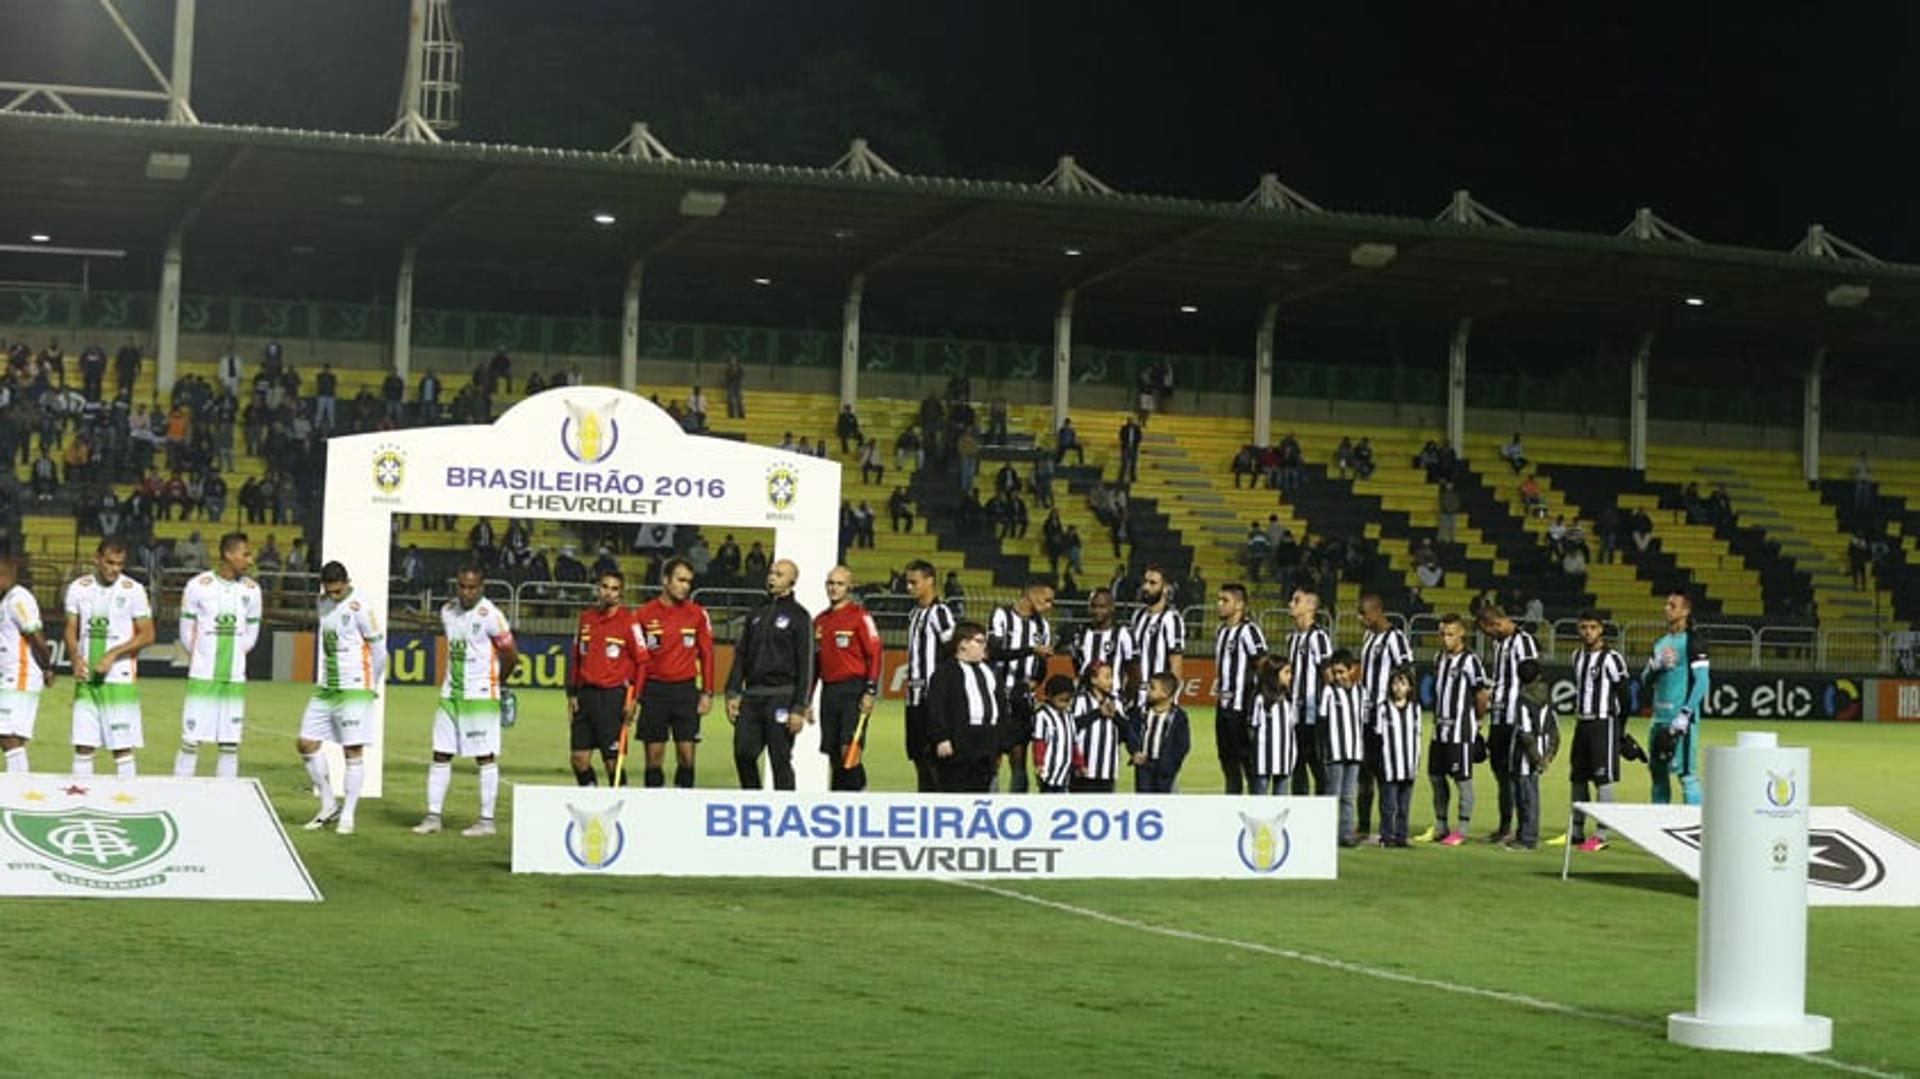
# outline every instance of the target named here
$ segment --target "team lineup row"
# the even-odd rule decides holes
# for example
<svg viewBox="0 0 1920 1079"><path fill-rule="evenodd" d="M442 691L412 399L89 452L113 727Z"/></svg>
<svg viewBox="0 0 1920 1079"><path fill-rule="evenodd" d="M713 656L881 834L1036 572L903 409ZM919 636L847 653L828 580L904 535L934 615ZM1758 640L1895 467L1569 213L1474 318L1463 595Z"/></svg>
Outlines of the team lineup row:
<svg viewBox="0 0 1920 1079"><path fill-rule="evenodd" d="M1139 609L1123 625L1110 592L1096 591L1070 649L1072 675L1046 676L1054 651L1051 584L1035 580L984 625L959 621L936 597L936 570L919 560L910 564L906 744L922 790L989 791L1005 769L1009 791L1046 790L1112 791L1124 748L1141 791L1175 792L1192 735L1178 698L1186 645L1185 625L1157 566L1144 572ZM1296 592L1289 607L1296 627L1280 651L1246 615L1246 590L1230 583L1217 591L1215 741L1226 792L1325 794L1339 799L1342 843L1361 843L1378 796L1381 845L1405 845L1407 808L1422 756L1422 717L1411 645L1372 594L1359 601L1366 637L1358 656L1332 647L1312 592ZM725 693L741 786L758 787L763 756L777 788L791 789L793 736L817 720L836 791L864 789L863 744L880 682L881 639L840 566L827 575L828 608L812 619L791 595L798 568L782 559L768 570L768 604L746 617ZM611 783L625 783L628 732L639 729L647 786L665 786L665 745L675 744L675 786L692 787L700 726L716 690L710 621L691 596L693 568L677 558L664 565L661 596L635 611L621 607L622 577L603 574L594 605L581 614L568 676L571 764L577 783L598 783L591 757L599 751ZM1492 672L1466 646L1466 624L1446 616L1434 669L1434 729L1424 751L1437 822L1426 838L1458 845L1473 813L1473 764L1490 762L1499 792L1499 825L1490 838L1529 847L1538 839L1538 777L1559 749L1558 722L1545 698L1533 639L1497 608L1482 613L1479 626L1496 644ZM386 644L379 614L355 597L345 566L329 562L320 578L315 692L302 719L298 747L322 803L308 827L354 831L371 703L385 676ZM135 775L134 753L143 743L134 658L155 636L146 588L124 574L125 545L108 538L96 550L95 569L66 590L66 648L75 672L72 772L91 775L97 748L107 747L121 776ZM423 834L439 831L454 756L472 757L479 767L480 815L465 835L493 834L501 727L513 723L513 696L503 688L519 659L505 614L482 595L478 567L458 573L454 598L439 611L448 654L433 730ZM175 775L194 775L202 741L218 745L216 776L237 776L247 654L258 640L261 602L245 534L223 535L217 566L184 586L179 631L190 662ZM1668 628L1640 676L1653 686L1653 798L1668 801L1676 775L1686 802L1699 802L1694 729L1709 678L1703 641L1689 629L1690 600L1678 591L1667 598ZM1575 798L1611 799L1625 745L1624 664L1597 616L1582 619L1571 774ZM36 602L12 562L0 562L0 745L9 771L25 772L40 691L56 677ZM343 747L345 800L335 802L322 742Z"/></svg>

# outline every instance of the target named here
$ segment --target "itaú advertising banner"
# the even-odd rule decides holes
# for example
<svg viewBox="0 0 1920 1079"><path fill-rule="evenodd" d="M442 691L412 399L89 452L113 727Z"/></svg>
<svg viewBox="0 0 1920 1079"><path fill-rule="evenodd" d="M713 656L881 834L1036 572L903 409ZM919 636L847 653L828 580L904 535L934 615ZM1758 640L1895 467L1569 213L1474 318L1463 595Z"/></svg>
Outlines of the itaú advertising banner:
<svg viewBox="0 0 1920 1079"><path fill-rule="evenodd" d="M321 897L256 779L129 779L31 774L0 777L0 895L105 898L168 898L320 901Z"/></svg>
<svg viewBox="0 0 1920 1079"><path fill-rule="evenodd" d="M972 795L615 789L515 786L512 870L517 873L696 876L867 878L1195 878L1249 880L1334 879L1337 867L1335 802L1327 798L1136 795Z"/></svg>

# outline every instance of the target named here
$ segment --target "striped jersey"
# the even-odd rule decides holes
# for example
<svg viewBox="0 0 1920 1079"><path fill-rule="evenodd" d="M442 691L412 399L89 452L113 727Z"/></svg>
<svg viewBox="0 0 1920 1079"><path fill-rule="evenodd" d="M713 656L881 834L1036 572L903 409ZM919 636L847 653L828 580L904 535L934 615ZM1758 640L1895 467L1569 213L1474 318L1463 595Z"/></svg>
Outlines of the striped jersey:
<svg viewBox="0 0 1920 1079"><path fill-rule="evenodd" d="M318 602L318 645L315 677L318 687L333 690L375 690L383 681L386 652L383 633L377 613L350 591L336 601L322 594Z"/></svg>
<svg viewBox="0 0 1920 1079"><path fill-rule="evenodd" d="M1032 653L1035 647L1052 644L1051 626L1041 614L1021 615L1012 605L997 607L991 614L988 630L990 653L1020 652L1019 657L995 660L993 664L997 679L1003 691L1009 692L1029 686L1039 678L1044 669L1043 661Z"/></svg>
<svg viewBox="0 0 1920 1079"><path fill-rule="evenodd" d="M1354 763L1364 760L1363 739L1364 707L1360 686L1337 686L1329 684L1322 688L1319 705L1319 721L1326 726L1327 762L1332 763Z"/></svg>
<svg viewBox="0 0 1920 1079"><path fill-rule="evenodd" d="M1075 697L1070 709L1076 729L1077 746L1083 763L1086 778L1094 780L1112 780L1117 777L1120 746L1124 739L1122 728L1126 714L1115 697L1098 698L1092 691L1084 690ZM1113 716L1102 715L1102 702L1112 702Z"/></svg>
<svg viewBox="0 0 1920 1079"><path fill-rule="evenodd" d="M1134 662L1137 657L1137 650L1131 627L1114 623L1103 629L1092 626L1083 628L1075 640L1073 647L1073 660L1075 675L1080 678L1087 677L1092 666L1097 662L1112 668L1118 674L1124 671L1125 665Z"/></svg>
<svg viewBox="0 0 1920 1079"><path fill-rule="evenodd" d="M1132 635L1137 653L1139 679L1144 692L1145 683L1155 674L1172 671L1172 656L1184 654L1186 630L1184 620L1179 611L1169 603L1161 609L1143 608L1136 612L1131 625Z"/></svg>
<svg viewBox="0 0 1920 1079"><path fill-rule="evenodd" d="M1305 630L1296 630L1289 636L1289 661L1292 667L1292 689L1296 716L1305 716L1320 699L1321 683L1321 667L1333 651L1331 639L1325 629L1315 626ZM1312 719L1305 721L1311 726Z"/></svg>
<svg viewBox="0 0 1920 1079"><path fill-rule="evenodd" d="M496 642L511 643L511 632L506 616L487 598L482 596L472 608L462 608L456 600L443 605L440 613L447 646L447 671L441 685L441 697L467 700L498 699L501 691L499 665Z"/></svg>
<svg viewBox="0 0 1920 1079"><path fill-rule="evenodd" d="M928 685L940 659L942 646L951 639L956 623L953 613L945 604L936 600L925 607L917 606L909 614L908 631L908 705L918 705L924 702Z"/></svg>
<svg viewBox="0 0 1920 1079"><path fill-rule="evenodd" d="M996 676L988 663L957 662L966 708L967 725L975 727L994 726L998 724L1002 707L1000 694L996 685Z"/></svg>
<svg viewBox="0 0 1920 1079"><path fill-rule="evenodd" d="M1624 687L1627 675L1625 660L1618 651L1604 647L1597 651L1582 650L1574 655L1573 670L1576 689L1576 715L1581 719L1613 719L1623 715Z"/></svg>
<svg viewBox="0 0 1920 1079"><path fill-rule="evenodd" d="M109 584L101 583L96 576L90 574L78 578L67 587L64 604L66 617L77 620L80 655L74 667L77 675L88 669L108 652L132 639L136 622L153 618L147 590L142 584L123 574ZM126 684L135 681L136 669L133 658L124 656L115 662L103 680L108 683Z"/></svg>
<svg viewBox="0 0 1920 1079"><path fill-rule="evenodd" d="M1254 762L1253 774L1263 777L1291 776L1297 764L1298 746L1296 735L1294 703L1290 695L1270 699L1263 694L1254 697L1250 719Z"/></svg>
<svg viewBox="0 0 1920 1079"><path fill-rule="evenodd" d="M1544 771L1546 757L1550 756L1547 738L1557 727L1557 718L1551 703L1548 699L1537 705L1523 700L1516 711L1515 737L1511 746L1510 771L1513 775L1524 776ZM1542 766L1536 768L1526 750L1528 737L1541 741L1537 748L1543 758Z"/></svg>
<svg viewBox="0 0 1920 1079"><path fill-rule="evenodd" d="M1179 706L1170 704L1165 711L1144 710L1139 728L1140 750L1149 762L1163 759L1166 738L1174 725L1174 719L1180 711Z"/></svg>
<svg viewBox="0 0 1920 1079"><path fill-rule="evenodd" d="M1220 626L1216 633L1215 652L1216 678L1213 691L1219 708L1242 712L1246 711L1255 692L1253 681L1253 666L1258 657L1267 651L1266 640L1258 625L1249 619L1242 619L1238 624Z"/></svg>
<svg viewBox="0 0 1920 1079"><path fill-rule="evenodd" d="M207 571L191 578L183 590L179 620L179 640L190 656L188 678L238 684L246 680L246 657L257 641L261 624L262 596L258 585L250 576L228 579Z"/></svg>
<svg viewBox="0 0 1920 1079"><path fill-rule="evenodd" d="M1493 676L1490 724L1498 726L1512 725L1518 722L1521 686L1518 670L1520 664L1527 659L1538 660L1538 648L1531 634L1517 627L1507 639L1497 643Z"/></svg>
<svg viewBox="0 0 1920 1079"><path fill-rule="evenodd" d="M1476 694L1489 684L1484 667L1477 654L1464 649L1456 654L1441 653L1436 657L1435 678L1435 742L1469 746L1476 732Z"/></svg>
<svg viewBox="0 0 1920 1079"><path fill-rule="evenodd" d="M1390 679L1395 670L1413 663L1413 653L1405 633L1396 627L1389 626L1385 631L1368 631L1361 649L1361 687L1371 726L1379 726L1381 711L1390 699Z"/></svg>
<svg viewBox="0 0 1920 1079"><path fill-rule="evenodd" d="M44 673L33 655L27 638L42 631L42 616L36 599L29 589L16 584L0 599L0 688L33 693L44 688Z"/></svg>
<svg viewBox="0 0 1920 1079"><path fill-rule="evenodd" d="M1387 699L1378 709L1381 754L1379 764L1382 780L1386 782L1412 782L1417 778L1420 759L1422 718L1418 699L1411 698L1401 705Z"/></svg>
<svg viewBox="0 0 1920 1079"><path fill-rule="evenodd" d="M1033 746L1032 753L1036 775L1040 784L1055 788L1066 788L1071 782L1077 743L1076 728L1069 714L1046 703L1036 710L1033 720Z"/></svg>

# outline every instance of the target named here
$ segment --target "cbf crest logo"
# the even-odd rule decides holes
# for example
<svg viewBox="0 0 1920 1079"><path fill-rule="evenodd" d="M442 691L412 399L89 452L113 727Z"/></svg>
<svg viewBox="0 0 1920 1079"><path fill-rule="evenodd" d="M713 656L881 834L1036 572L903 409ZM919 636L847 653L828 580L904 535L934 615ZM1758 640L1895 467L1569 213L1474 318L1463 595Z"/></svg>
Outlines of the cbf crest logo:
<svg viewBox="0 0 1920 1079"><path fill-rule="evenodd" d="M1238 856L1249 871L1264 875L1274 873L1284 865L1291 853L1291 837L1286 825L1291 810L1283 810L1272 818L1261 818L1239 813L1242 826L1238 839Z"/></svg>
<svg viewBox="0 0 1920 1079"><path fill-rule="evenodd" d="M587 465L598 464L611 456L617 447L619 439L619 426L613 415L619 403L619 398L609 398L604 405L594 408L567 401L566 406L569 416L562 422L561 439L563 449L574 461Z"/></svg>
<svg viewBox="0 0 1920 1079"><path fill-rule="evenodd" d="M1783 773L1769 770L1766 797L1769 804L1778 808L1786 808L1792 805L1797 795L1796 770L1789 770Z"/></svg>
<svg viewBox="0 0 1920 1079"><path fill-rule="evenodd" d="M406 470L406 459L404 454L396 445L381 445L376 451L372 464L372 477L376 490L385 495L391 495L398 491L404 482Z"/></svg>
<svg viewBox="0 0 1920 1079"><path fill-rule="evenodd" d="M791 508L797 497L799 475L792 465L781 463L770 467L767 473L766 492L769 506L777 512L786 512Z"/></svg>
<svg viewBox="0 0 1920 1079"><path fill-rule="evenodd" d="M626 840L624 826L617 820L625 801L621 801L598 813L581 809L569 804L567 808L571 821L567 826L563 838L564 847L570 859L581 868L596 871L608 868L622 855Z"/></svg>
<svg viewBox="0 0 1920 1079"><path fill-rule="evenodd" d="M161 860L173 850L179 836L173 817L168 812L113 813L87 808L55 812L38 812L10 809L0 812L0 826L12 840L42 856L88 875L81 877L55 872L56 880L99 888L131 888L163 882L163 875L130 880L121 877Z"/></svg>

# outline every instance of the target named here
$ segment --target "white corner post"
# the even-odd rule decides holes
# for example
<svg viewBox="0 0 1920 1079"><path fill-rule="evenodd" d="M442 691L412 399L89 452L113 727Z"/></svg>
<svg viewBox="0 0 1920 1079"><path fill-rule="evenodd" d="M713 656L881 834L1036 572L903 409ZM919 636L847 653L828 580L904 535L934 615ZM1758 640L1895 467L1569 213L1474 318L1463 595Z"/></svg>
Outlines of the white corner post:
<svg viewBox="0 0 1920 1079"><path fill-rule="evenodd" d="M1266 307L1256 334L1253 396L1253 444L1263 447L1271 445L1272 401L1273 350L1279 303L1271 301Z"/></svg>
<svg viewBox="0 0 1920 1079"><path fill-rule="evenodd" d="M167 98L167 120L173 123L199 123L190 105L192 74L193 44L196 0L175 0L173 42Z"/></svg>
<svg viewBox="0 0 1920 1079"><path fill-rule="evenodd" d="M157 309L154 341L159 391L163 397L169 392L177 377L182 278L183 234L178 228L168 234L163 260Z"/></svg>
<svg viewBox="0 0 1920 1079"><path fill-rule="evenodd" d="M1056 433L1069 414L1072 358L1072 333L1076 290L1071 288L1064 291L1054 324L1054 348L1052 382L1052 427Z"/></svg>
<svg viewBox="0 0 1920 1079"><path fill-rule="evenodd" d="M645 262L637 259L631 263L626 277L623 298L620 352L619 389L634 392L638 379L638 344L641 294Z"/></svg>
<svg viewBox="0 0 1920 1079"><path fill-rule="evenodd" d="M1466 442L1466 410L1467 352L1472 322L1471 317L1461 317L1458 322L1450 344L1447 410L1447 437L1456 452L1463 458L1467 457Z"/></svg>
<svg viewBox="0 0 1920 1079"><path fill-rule="evenodd" d="M395 370L404 379L410 375L411 338L411 324L416 248L410 244L403 248L397 279L394 310L392 359Z"/></svg>
<svg viewBox="0 0 1920 1079"><path fill-rule="evenodd" d="M860 342L860 324L865 278L865 273L856 273L852 278L843 308L843 329L841 353L839 399L842 406L855 405L858 397Z"/></svg>
<svg viewBox="0 0 1920 1079"><path fill-rule="evenodd" d="M1804 480L1810 484L1818 482L1821 451L1822 419L1822 388L1826 347L1822 346L1816 349L1805 377L1803 408L1802 470Z"/></svg>
<svg viewBox="0 0 1920 1079"><path fill-rule="evenodd" d="M1706 786L1700 844L1699 920L1695 1011L1669 1015L1668 1040L1696 1048L1747 1052L1802 1053L1825 1051L1831 1047L1832 1025L1829 1018L1805 1014L1809 814L1811 799L1810 752L1806 747L1780 747L1774 733L1741 731L1733 745L1705 749Z"/></svg>
<svg viewBox="0 0 1920 1079"><path fill-rule="evenodd" d="M1654 334L1650 331L1642 334L1634 355L1630 369L1629 432L1628 444L1630 469L1643 472L1647 467L1648 425L1647 407L1649 391L1649 363Z"/></svg>

